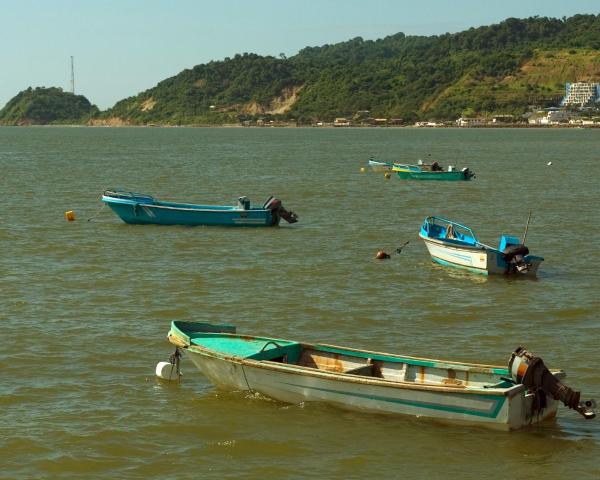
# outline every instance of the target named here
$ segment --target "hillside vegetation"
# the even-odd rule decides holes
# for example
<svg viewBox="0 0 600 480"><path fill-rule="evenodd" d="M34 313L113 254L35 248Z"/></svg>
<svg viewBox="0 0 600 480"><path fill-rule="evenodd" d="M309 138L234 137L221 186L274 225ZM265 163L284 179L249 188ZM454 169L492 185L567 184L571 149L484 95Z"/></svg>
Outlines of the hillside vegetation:
<svg viewBox="0 0 600 480"><path fill-rule="evenodd" d="M87 122L91 118L99 113L98 108L90 103L84 96L65 92L61 89L53 87L49 88L39 87L34 89L30 87L13 97L0 112L0 125L15 125L74 124Z"/></svg>
<svg viewBox="0 0 600 480"><path fill-rule="evenodd" d="M158 83L155 87L118 102L111 108L95 116L93 124L122 124L211 125L261 119L291 120L304 124L344 117L367 111L369 116L412 122L416 120L448 120L467 115L523 114L531 107L556 106L563 95L565 82L584 81L600 81L600 15L578 15L561 19L533 17L523 20L511 18L497 24L439 36L407 36L402 33L367 42L360 37L338 44L304 48L295 56L287 58L282 54L278 58L246 53L196 66Z"/></svg>

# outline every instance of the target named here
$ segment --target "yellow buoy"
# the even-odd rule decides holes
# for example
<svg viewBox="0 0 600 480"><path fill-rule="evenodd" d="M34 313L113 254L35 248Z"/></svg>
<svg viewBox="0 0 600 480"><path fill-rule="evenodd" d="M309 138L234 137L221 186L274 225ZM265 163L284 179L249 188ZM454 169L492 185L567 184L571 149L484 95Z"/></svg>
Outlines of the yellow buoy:
<svg viewBox="0 0 600 480"><path fill-rule="evenodd" d="M390 179L391 178L391 174L388 172L387 171L384 175L385 180L386 179Z"/></svg>
<svg viewBox="0 0 600 480"><path fill-rule="evenodd" d="M73 211L71 210L65 212L65 217L67 221L75 221L75 215Z"/></svg>
<svg viewBox="0 0 600 480"><path fill-rule="evenodd" d="M365 167L361 167L360 171L363 173L366 171Z"/></svg>

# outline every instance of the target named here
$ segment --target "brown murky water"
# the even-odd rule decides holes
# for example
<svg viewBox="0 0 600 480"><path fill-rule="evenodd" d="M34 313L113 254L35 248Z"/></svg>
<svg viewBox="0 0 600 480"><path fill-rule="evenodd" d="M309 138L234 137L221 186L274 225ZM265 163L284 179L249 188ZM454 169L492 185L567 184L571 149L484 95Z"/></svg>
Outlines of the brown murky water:
<svg viewBox="0 0 600 480"><path fill-rule="evenodd" d="M3 204L0 225L0 321L4 331L0 357L0 478L308 478L419 478L600 477L600 420L587 422L563 407L556 422L516 432L500 433L472 427L441 425L418 418L386 417L342 411L320 404L287 405L235 392L218 392L184 360L184 381L180 386L158 383L153 368L172 351L165 337L172 319L232 323L242 332L424 356L503 364L517 345L524 344L552 367L565 368L571 385L600 400L598 294L600 130L312 129L0 128L0 191ZM300 216L300 223L272 229L243 229L128 226L97 201L103 188L125 187L164 199L230 204L243 194L260 203L273 193ZM470 225L484 242L495 244L500 233L522 234L529 209L534 210L527 241L532 252L546 257L537 280L487 279L434 266L416 233L425 215L439 214ZM474 168L478 178L466 183L408 182L359 171L371 154L387 159L410 162L429 154L438 161ZM382 263L373 258L377 249L391 250L409 240L403 252ZM75 210L76 222L65 222L64 211Z"/></svg>

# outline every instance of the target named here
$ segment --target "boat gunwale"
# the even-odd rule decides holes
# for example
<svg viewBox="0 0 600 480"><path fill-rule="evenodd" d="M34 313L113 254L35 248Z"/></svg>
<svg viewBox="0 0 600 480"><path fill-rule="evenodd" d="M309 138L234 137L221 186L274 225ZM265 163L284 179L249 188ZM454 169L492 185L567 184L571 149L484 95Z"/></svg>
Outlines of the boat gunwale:
<svg viewBox="0 0 600 480"><path fill-rule="evenodd" d="M501 370L506 371L507 367L495 365L474 363L423 357L396 354L385 352L381 352L358 348L348 347L332 344L322 343L314 344L270 337L223 332L216 333L214 332L199 332L209 335L213 334L248 340L257 340L289 342L301 344L303 347L316 349L317 351L319 347L342 350L348 355L352 356L351 353L370 354L396 358L400 360L412 360L431 363L438 363L444 365L448 365L469 367L468 370L477 371L472 369L481 369L476 373L489 373L496 374L498 373L490 370ZM184 345L192 347L200 347L200 345L193 344L186 342L178 336L176 331L170 330L168 337L174 337L180 339ZM185 332L178 329L176 330L185 335ZM397 362L401 364L407 362Z"/></svg>
<svg viewBox="0 0 600 480"><path fill-rule="evenodd" d="M160 203L152 203L136 202L132 200L122 199L103 195L101 201L106 203L110 203L133 206L139 206L143 207L182 211L220 213L227 214L245 212L257 212L262 213L270 211L270 210L262 208L258 208L242 209L235 206L223 206L227 209L217 209L207 205L197 205L203 208L196 208L172 206L163 205L161 201L154 200ZM192 204L179 204L176 202L169 202L175 205L194 205Z"/></svg>
<svg viewBox="0 0 600 480"><path fill-rule="evenodd" d="M409 164L403 164L394 162L392 165L392 172L417 173L429 173L429 171L420 168L426 164L421 165Z"/></svg>
<svg viewBox="0 0 600 480"><path fill-rule="evenodd" d="M474 245L466 243L453 243L456 242L462 242L459 240L455 240L452 242L447 240L434 238L422 235L419 231L419 236L423 241L444 246L445 247L457 250L467 250L475 252L480 252L493 251L501 253L499 250L492 247L481 244L478 240L474 240L478 243Z"/></svg>
<svg viewBox="0 0 600 480"><path fill-rule="evenodd" d="M368 161L368 165L381 166L391 166L394 164L390 162L381 161L370 159Z"/></svg>

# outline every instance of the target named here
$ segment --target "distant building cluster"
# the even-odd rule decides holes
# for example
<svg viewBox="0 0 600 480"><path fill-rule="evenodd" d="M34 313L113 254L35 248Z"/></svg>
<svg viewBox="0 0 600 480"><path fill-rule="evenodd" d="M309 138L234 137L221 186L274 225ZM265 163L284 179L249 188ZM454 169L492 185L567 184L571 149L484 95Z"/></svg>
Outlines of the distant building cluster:
<svg viewBox="0 0 600 480"><path fill-rule="evenodd" d="M600 108L600 83L586 82L565 83L565 95L560 103L560 107L553 107L542 110L533 111L521 118L516 118L511 115L499 115L488 118L472 118L462 117L456 120L456 126L463 127L476 127L506 125L516 125L524 123L533 126L555 126L559 125L574 126L600 126L600 118L587 118L581 115L581 111L592 110ZM441 126L431 122L417 122L414 126Z"/></svg>
<svg viewBox="0 0 600 480"><path fill-rule="evenodd" d="M559 106L531 112L523 117L516 117L512 115L496 115L489 117L461 117L451 122L443 122L431 120L427 121L419 121L414 123L414 127L425 128L446 127L451 126L470 127L525 126L555 126L559 125L572 126L600 126L600 118L585 118L577 110L592 110L600 108L600 83L586 82L575 82L565 84L565 95ZM368 111L359 111L351 118L336 118L332 124L318 123L317 126L333 125L338 127L349 126L390 126L402 124L402 119L371 118Z"/></svg>
<svg viewBox="0 0 600 480"><path fill-rule="evenodd" d="M563 109L551 108L552 109L542 110L537 112L529 117L528 122L531 125L556 125L561 124L568 123L570 119L570 113Z"/></svg>
<svg viewBox="0 0 600 480"><path fill-rule="evenodd" d="M597 116L600 111L600 83L586 82L575 82L565 84L565 95L560 102L560 106L537 110L532 106L530 112L522 116L504 114L482 117L461 117L453 121L440 121L432 120L415 122L412 126L422 128L451 127L488 127L511 126L590 126L600 127L600 116L591 117L593 113ZM406 126L406 122L399 118L392 118L374 117L369 110L361 110L344 117L336 117L333 122L315 121L312 125L317 127ZM295 126L296 122L292 120L284 121L260 119L243 121L244 126Z"/></svg>
<svg viewBox="0 0 600 480"><path fill-rule="evenodd" d="M364 126L385 126L402 125L404 120L397 118L372 117L368 110L357 111L351 118L342 117L336 118L331 125L335 127ZM323 125L322 121L319 126Z"/></svg>

